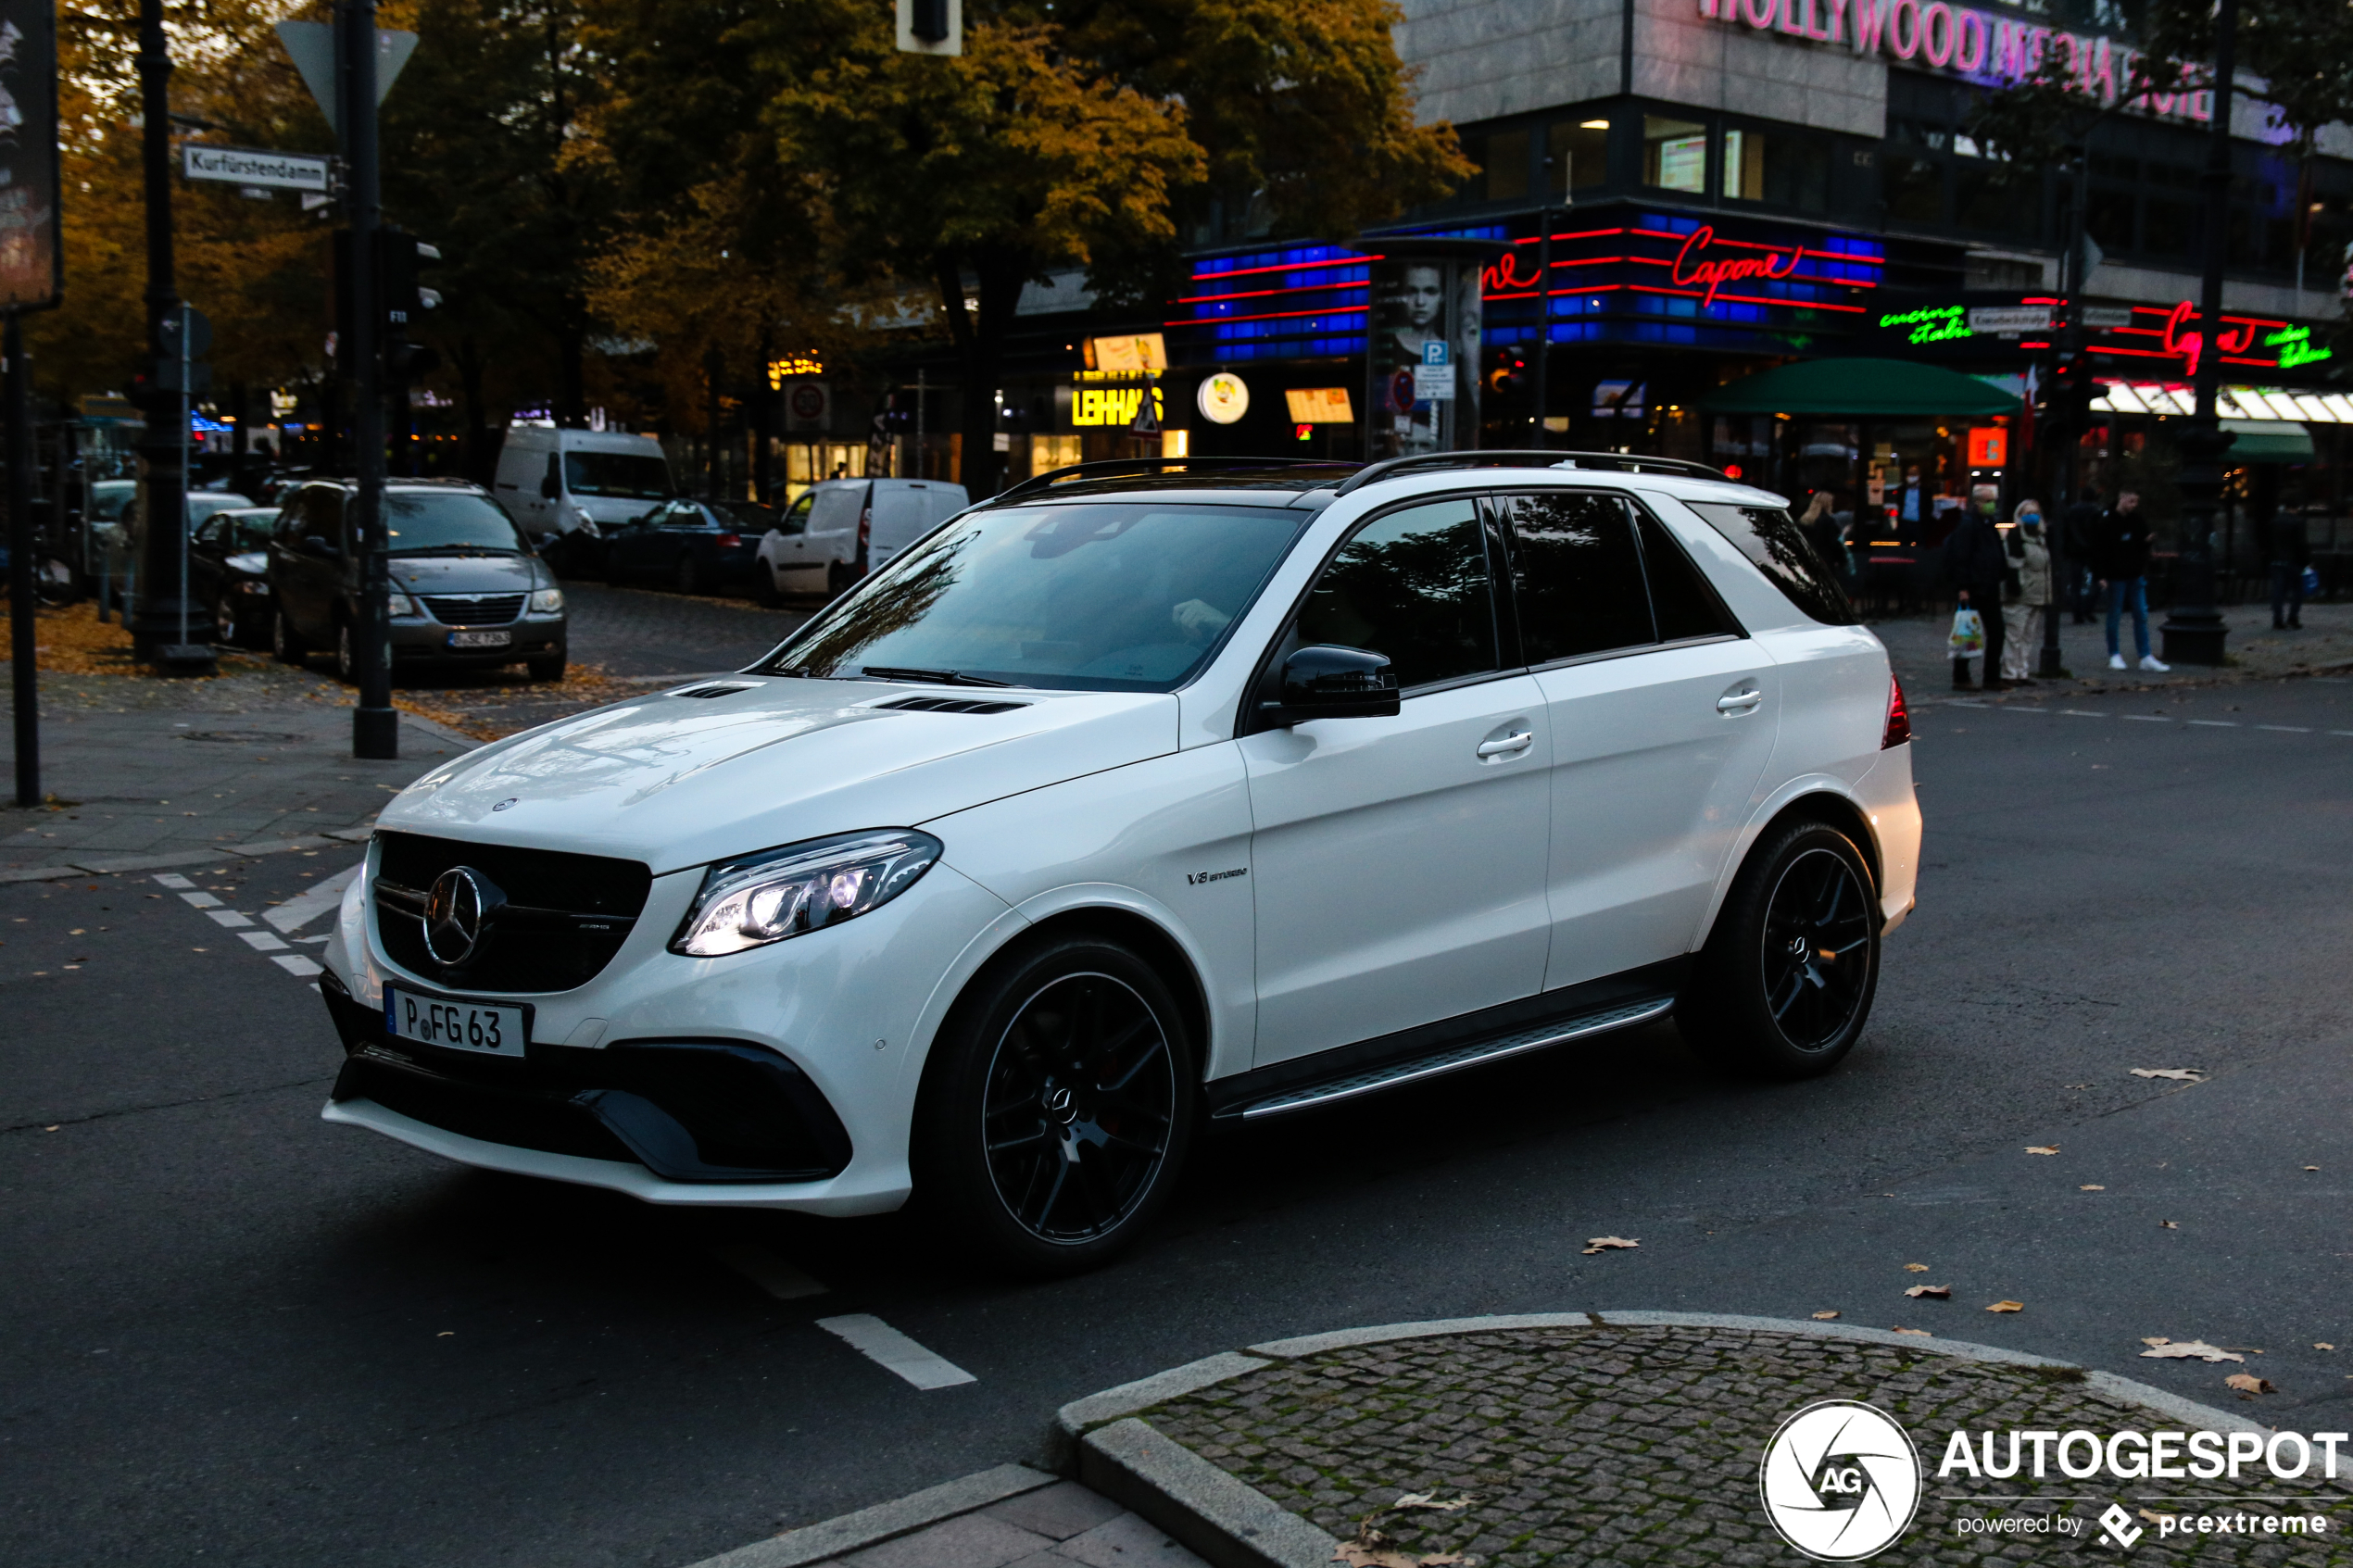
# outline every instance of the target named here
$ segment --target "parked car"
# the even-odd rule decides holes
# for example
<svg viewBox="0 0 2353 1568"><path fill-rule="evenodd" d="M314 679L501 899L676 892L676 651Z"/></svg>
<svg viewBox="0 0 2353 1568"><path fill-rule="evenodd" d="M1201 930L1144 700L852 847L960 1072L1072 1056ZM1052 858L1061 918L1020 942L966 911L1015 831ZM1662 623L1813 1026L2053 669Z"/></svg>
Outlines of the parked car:
<svg viewBox="0 0 2353 1568"><path fill-rule="evenodd" d="M215 641L233 646L268 646L274 607L268 579L268 546L282 511L278 507L260 507L218 511L197 527L190 539L190 595L195 604L210 606Z"/></svg>
<svg viewBox="0 0 2353 1568"><path fill-rule="evenodd" d="M760 544L759 559L765 573L754 573L754 595L767 603L783 595L823 593L833 597L887 563L920 537L970 505L963 485L936 481L885 479L819 482L796 499Z"/></svg>
<svg viewBox="0 0 2353 1568"><path fill-rule="evenodd" d="M777 523L774 510L752 502L708 502L681 498L668 501L635 519L606 529L604 564L606 581L616 585L648 580L662 582L683 593L698 594L742 588L752 583L761 536Z"/></svg>
<svg viewBox="0 0 2353 1568"><path fill-rule="evenodd" d="M1672 1016L1694 1047L1739 1070L1792 1078L1829 1071L1862 1035L1879 975L1881 939L1912 908L1920 837L1904 704L1887 659L1776 496L1664 458L1475 451L1347 467L1209 461L1097 464L1019 485L928 535L749 668L533 730L435 766L388 805L323 958L322 992L348 1054L323 1114L472 1165L617 1189L656 1202L862 1215L924 1196L947 1236L1038 1273L1100 1262L1151 1223L1204 1121L1265 1124L1547 1047L1604 1050L1604 1036Z"/></svg>
<svg viewBox="0 0 2353 1568"><path fill-rule="evenodd" d="M628 433L516 425L507 431L497 467L494 493L547 557L575 575L594 570L602 556L598 543L604 530L643 515L649 503L664 501L677 493L661 444L650 437Z"/></svg>
<svg viewBox="0 0 2353 1568"><path fill-rule="evenodd" d="M90 530L103 556L113 551L120 572L114 584L116 593L128 594L141 564L132 556L140 534L143 502L136 481L107 481L94 485L94 507L99 498L95 493L105 486L128 485L113 523L94 522ZM249 508L255 504L249 497L235 492L190 490L184 495L186 524L192 532L211 517L222 511Z"/></svg>
<svg viewBox="0 0 2353 1568"><path fill-rule="evenodd" d="M559 680L567 667L567 625L562 591L514 520L478 485L455 481L394 480L384 494L392 586L390 633L394 671L422 666L498 666L522 661L534 682ZM288 500L269 546L268 577L274 601L271 646L282 662L300 663L313 647L333 651L338 675L348 682L356 677L354 642L361 565L345 520L352 487L349 481L311 481Z"/></svg>

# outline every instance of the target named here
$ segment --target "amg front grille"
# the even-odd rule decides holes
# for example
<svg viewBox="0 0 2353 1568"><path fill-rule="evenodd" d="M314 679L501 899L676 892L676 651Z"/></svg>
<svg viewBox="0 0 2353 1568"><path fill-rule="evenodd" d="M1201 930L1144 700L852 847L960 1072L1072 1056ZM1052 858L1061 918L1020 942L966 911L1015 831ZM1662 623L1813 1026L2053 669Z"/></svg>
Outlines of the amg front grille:
<svg viewBox="0 0 2353 1568"><path fill-rule="evenodd" d="M585 984L611 960L642 912L652 877L646 864L619 859L457 841L405 833L381 832L376 838L379 857L373 889L378 931L387 956L405 970L454 987L516 993L562 991ZM425 942L424 913L434 884L445 872L467 867L494 885L504 901L486 917L473 952L461 963L445 964L434 958Z"/></svg>
<svg viewBox="0 0 2353 1568"><path fill-rule="evenodd" d="M477 627L505 625L517 620L522 612L526 596L522 594L486 596L423 596L423 607L437 622L453 627Z"/></svg>

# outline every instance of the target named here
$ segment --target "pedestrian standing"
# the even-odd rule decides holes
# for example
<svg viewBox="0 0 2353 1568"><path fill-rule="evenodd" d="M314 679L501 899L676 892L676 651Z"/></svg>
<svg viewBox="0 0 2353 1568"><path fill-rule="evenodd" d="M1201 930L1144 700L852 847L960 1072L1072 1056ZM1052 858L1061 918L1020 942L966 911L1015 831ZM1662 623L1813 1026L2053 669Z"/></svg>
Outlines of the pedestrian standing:
<svg viewBox="0 0 2353 1568"><path fill-rule="evenodd" d="M2268 529L2273 629L2301 629L2300 614L2304 595L2304 574L2311 560L2306 521L2300 512L2283 508L2275 511Z"/></svg>
<svg viewBox="0 0 2353 1568"><path fill-rule="evenodd" d="M2003 608L2004 636L1999 673L2007 684L2029 684L2028 665L2030 650L2042 644L2044 615L2056 612L2049 551L2040 503L2031 498L2021 501L2014 512L2014 526L2007 532L2003 546L2010 567L2005 578Z"/></svg>
<svg viewBox="0 0 2353 1568"><path fill-rule="evenodd" d="M1983 626L1984 691L2003 690L2001 670L2004 643L2003 590L2007 559L1993 520L1977 513L1963 513L1943 548L1942 566L1945 582L1954 589L1958 607L1977 610ZM1954 689L1971 690L1968 657L1954 658Z"/></svg>
<svg viewBox="0 0 2353 1568"><path fill-rule="evenodd" d="M2140 512L2138 493L2122 489L2114 506L2101 517L2093 543L2092 559L2097 584L2106 601L2106 633L2109 669L2120 671L2128 668L2120 649L2120 617L2127 607L2132 610L2139 668L2147 672L2168 672L2171 668L2152 656L2148 635L2145 578L2153 545L2148 523Z"/></svg>
<svg viewBox="0 0 2353 1568"><path fill-rule="evenodd" d="M2096 485L2086 484L2076 501L2069 507L2061 518L2057 538L2066 564L2065 601L2071 608L2073 624L2092 624L2095 574L2090 567L2093 543L2099 533L2102 516L2102 494Z"/></svg>

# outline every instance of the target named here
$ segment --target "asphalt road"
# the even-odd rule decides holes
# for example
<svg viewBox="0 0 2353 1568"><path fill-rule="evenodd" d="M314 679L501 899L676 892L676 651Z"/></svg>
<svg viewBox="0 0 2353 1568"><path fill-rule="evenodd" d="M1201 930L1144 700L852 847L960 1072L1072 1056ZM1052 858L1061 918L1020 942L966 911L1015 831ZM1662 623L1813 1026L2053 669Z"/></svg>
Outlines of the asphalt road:
<svg viewBox="0 0 2353 1568"><path fill-rule="evenodd" d="M470 1173L316 1117L338 1053L308 985L270 955L142 877L0 888L0 1560L51 1565L224 1560L248 1564L673 1564L1030 1452L1056 1404L1221 1348L1343 1325L1494 1311L1656 1307L1895 1324L2057 1355L2222 1403L2225 1367L2138 1360L2144 1335L2264 1348L2262 1419L2303 1430L2353 1428L2353 1127L2347 1119L2353 1004L2343 980L2353 897L2353 684L2241 686L1920 711L1917 763L1931 831L1920 911L1891 940L1874 1026L1841 1072L1808 1085L1759 1087L1705 1074L1667 1026L1227 1139L1203 1151L1171 1223L1126 1262L1077 1282L1014 1287L959 1273L907 1223L666 1213L605 1195ZM815 1325L838 1313L873 1313L976 1378L921 1392ZM256 915L356 859L341 851L254 860L195 887ZM717 1254L801 1270L827 1292L779 1300ZM2199 1085L2133 1077L2133 1067L2206 1069ZM1600 1235L1641 1238L1639 1250L1581 1255ZM1904 1298L1920 1281L1952 1286L1949 1302Z"/></svg>

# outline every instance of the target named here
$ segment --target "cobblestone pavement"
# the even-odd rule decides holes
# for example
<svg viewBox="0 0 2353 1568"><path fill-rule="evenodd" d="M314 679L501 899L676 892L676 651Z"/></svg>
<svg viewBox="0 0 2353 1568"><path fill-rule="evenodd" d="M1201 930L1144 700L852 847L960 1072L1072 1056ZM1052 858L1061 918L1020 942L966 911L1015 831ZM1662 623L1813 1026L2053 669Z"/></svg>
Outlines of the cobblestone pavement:
<svg viewBox="0 0 2353 1568"><path fill-rule="evenodd" d="M2148 1562L2279 1563L2307 1568L2353 1563L2353 1497L2322 1482L2260 1479L2176 1486L2203 1498L2164 1497L2165 1484L2104 1481L1936 1479L1934 1471L1952 1430L2167 1430L2185 1424L2095 1393L2074 1370L1990 1364L1894 1346L1726 1328L1607 1327L1507 1331L1372 1344L1281 1361L1144 1412L1151 1425L1340 1538L1352 1538L1363 1519L1410 1493L1478 1499L1458 1512L1385 1513L1378 1523L1406 1563L1424 1554L1466 1553L1493 1567L1790 1563L1801 1559L1775 1535L1757 1499L1762 1449L1780 1422L1804 1406L1828 1398L1863 1400L1892 1415L1912 1434L1927 1469L1919 1515L1885 1562L1955 1564L2082 1552L2118 1556L2099 1537L2098 1514L2120 1501L2145 1529L2130 1557ZM2159 1537L2157 1515L2205 1512L2327 1516L2320 1539L2241 1534ZM2007 1516L2050 1521L2047 1535L1962 1534L1957 1521Z"/></svg>

